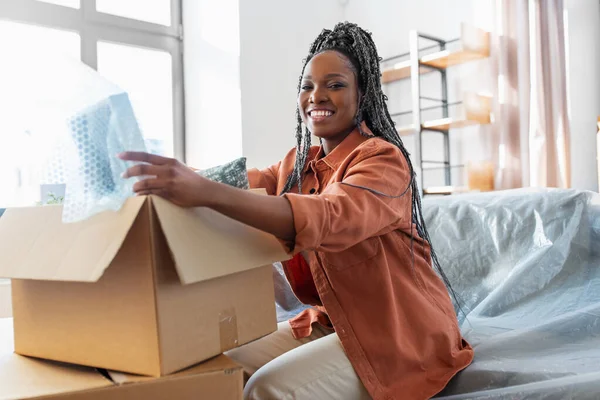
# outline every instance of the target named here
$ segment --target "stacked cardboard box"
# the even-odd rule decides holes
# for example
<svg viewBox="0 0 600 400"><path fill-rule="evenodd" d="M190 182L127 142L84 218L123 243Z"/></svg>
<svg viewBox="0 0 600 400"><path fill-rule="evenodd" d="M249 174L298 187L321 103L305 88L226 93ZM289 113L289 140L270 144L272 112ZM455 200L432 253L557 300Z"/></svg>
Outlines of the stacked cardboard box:
<svg viewBox="0 0 600 400"><path fill-rule="evenodd" d="M61 224L62 207L55 206L8 209L0 220L0 277L12 279L14 330L14 347L17 354L84 366L154 377L169 377L151 381L128 377L125 382L137 381L138 387L155 385L159 382L183 382L206 373L205 366L197 366L189 372L178 372L268 334L276 329L271 263L287 257L275 238L207 209L182 209L158 197L131 197L119 212L104 212L79 223ZM237 370L230 361L221 358L213 361L222 371ZM133 386L123 385L110 390Z"/></svg>
<svg viewBox="0 0 600 400"><path fill-rule="evenodd" d="M60 400L143 399L147 400L164 399L204 399L241 400L243 379L241 367L228 358L222 355L177 373L161 378L144 377L116 372L99 370L89 367L79 366L20 356L12 352L12 319L0 319L0 399L47 399Z"/></svg>

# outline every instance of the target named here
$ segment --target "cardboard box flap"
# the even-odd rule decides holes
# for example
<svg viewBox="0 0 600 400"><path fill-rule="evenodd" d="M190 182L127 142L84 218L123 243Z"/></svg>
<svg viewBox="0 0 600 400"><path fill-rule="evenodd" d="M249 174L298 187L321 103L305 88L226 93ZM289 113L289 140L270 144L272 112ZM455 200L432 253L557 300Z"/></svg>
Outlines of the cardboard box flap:
<svg viewBox="0 0 600 400"><path fill-rule="evenodd" d="M168 376L169 377L179 377L183 376L203 374L218 371L224 371L228 373L231 371L242 368L241 366L225 355L220 355L207 361L205 361L197 365ZM136 383L156 379L153 377L134 375L116 371L106 371L115 384L120 384Z"/></svg>
<svg viewBox="0 0 600 400"><path fill-rule="evenodd" d="M0 278L94 282L100 278L119 250L146 199L145 197L134 197L127 200L119 212L108 211L100 213L81 222L66 224L62 224L62 206L46 206L8 209L0 220Z"/></svg>
<svg viewBox="0 0 600 400"><path fill-rule="evenodd" d="M0 319L0 400L13 399L20 399L52 395L90 389L112 386L112 382L104 377L93 368L82 367L20 356L13 353L12 332L12 319Z"/></svg>
<svg viewBox="0 0 600 400"><path fill-rule="evenodd" d="M32 398L106 387L113 386L112 382L100 374L95 369L25 357L14 354L0 355L0 400Z"/></svg>
<svg viewBox="0 0 600 400"><path fill-rule="evenodd" d="M193 283L251 269L289 258L278 240L273 236L229 218L208 208L181 208L157 196L151 196L151 200L175 262L176 267L181 283L186 284Z"/></svg>

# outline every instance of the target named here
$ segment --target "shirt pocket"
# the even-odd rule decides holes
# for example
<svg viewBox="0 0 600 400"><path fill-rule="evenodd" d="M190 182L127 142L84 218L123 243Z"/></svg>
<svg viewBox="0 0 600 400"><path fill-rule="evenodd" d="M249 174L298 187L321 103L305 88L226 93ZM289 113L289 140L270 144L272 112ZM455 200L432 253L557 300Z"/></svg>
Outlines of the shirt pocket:
<svg viewBox="0 0 600 400"><path fill-rule="evenodd" d="M344 270L364 263L377 256L381 250L381 242L379 237L371 237L341 252L329 252L321 253L324 265L327 268L337 270Z"/></svg>

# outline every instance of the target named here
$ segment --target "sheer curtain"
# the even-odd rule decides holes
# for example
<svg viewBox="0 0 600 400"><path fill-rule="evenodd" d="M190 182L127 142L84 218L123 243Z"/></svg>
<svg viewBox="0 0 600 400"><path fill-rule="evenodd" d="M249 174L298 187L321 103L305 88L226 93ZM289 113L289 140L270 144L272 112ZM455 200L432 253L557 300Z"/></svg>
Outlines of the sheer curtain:
<svg viewBox="0 0 600 400"><path fill-rule="evenodd" d="M531 186L544 186L565 188L570 186L570 135L567 105L566 70L563 0L538 0L530 2L531 70L531 112L529 133L530 161Z"/></svg>
<svg viewBox="0 0 600 400"><path fill-rule="evenodd" d="M494 0L494 21L492 31L492 71L497 80L493 86L495 103L494 108L495 118L492 135L494 142L494 161L497 166L496 189L506 189L527 186L558 187L570 187L570 175L569 122L567 108L565 43L562 0Z"/></svg>
<svg viewBox="0 0 600 400"><path fill-rule="evenodd" d="M527 137L529 110L529 95L530 79L528 71L529 61L529 47L527 5L527 0L494 0L493 5L494 16L491 39L491 60L492 76L496 77L496 84L492 86L494 103L493 109L494 121L492 128L492 136L494 153L493 158L497 167L497 172L495 185L496 189L505 189L521 187L528 184L528 169Z"/></svg>

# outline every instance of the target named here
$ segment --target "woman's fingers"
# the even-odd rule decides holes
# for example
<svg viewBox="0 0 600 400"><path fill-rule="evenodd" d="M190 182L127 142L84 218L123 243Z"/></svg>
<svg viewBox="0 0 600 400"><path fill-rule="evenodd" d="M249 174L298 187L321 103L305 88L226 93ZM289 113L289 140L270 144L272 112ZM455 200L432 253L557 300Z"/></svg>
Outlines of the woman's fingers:
<svg viewBox="0 0 600 400"><path fill-rule="evenodd" d="M142 180L134 183L133 190L137 195L157 195L166 199L177 205L184 207L194 207L201 206L204 199L197 194L202 191L197 188L203 187L205 183L205 179L188 168L188 167L174 159L163 157L142 152L125 152L117 155L121 160L140 162L131 167L123 174L123 178L138 177L142 177Z"/></svg>
<svg viewBox="0 0 600 400"><path fill-rule="evenodd" d="M168 167L162 165L144 164L137 164L127 169L123 175L123 178L127 178L139 176L159 176L163 175L168 172Z"/></svg>
<svg viewBox="0 0 600 400"><path fill-rule="evenodd" d="M129 151L127 152L120 153L116 156L119 158L126 161L133 161L144 162L149 164L160 165L172 165L175 161L174 159L152 154L144 152L139 152Z"/></svg>
<svg viewBox="0 0 600 400"><path fill-rule="evenodd" d="M149 192L156 194L155 192L160 191L164 191L167 186L167 182L165 180L158 178L148 178L150 179L145 179L135 183L132 190L136 193Z"/></svg>
<svg viewBox="0 0 600 400"><path fill-rule="evenodd" d="M138 196L143 196L156 195L165 198L165 199L169 199L168 193L166 190L160 189L155 189L151 190L144 190L134 193Z"/></svg>

